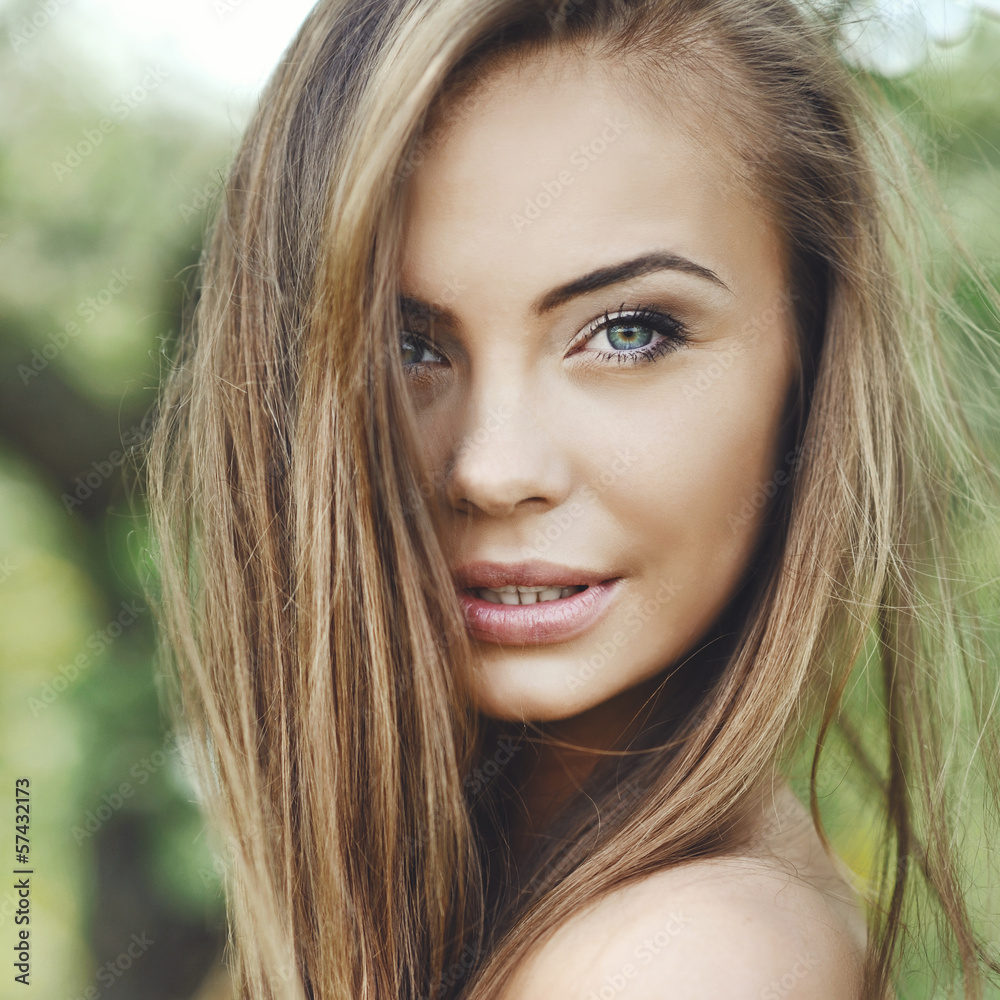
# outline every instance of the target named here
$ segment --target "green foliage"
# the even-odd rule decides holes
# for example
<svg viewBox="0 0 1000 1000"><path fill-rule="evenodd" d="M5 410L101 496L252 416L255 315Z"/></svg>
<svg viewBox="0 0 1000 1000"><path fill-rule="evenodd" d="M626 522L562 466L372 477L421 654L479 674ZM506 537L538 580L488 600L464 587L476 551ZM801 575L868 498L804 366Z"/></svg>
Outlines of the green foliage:
<svg viewBox="0 0 1000 1000"><path fill-rule="evenodd" d="M0 770L5 788L27 775L32 787L31 841L38 872L32 893L33 984L39 996L72 997L102 986L98 971L123 953L132 934L146 932L156 943L114 981L118 998L190 996L222 945L219 881L198 877L212 866L183 760L156 699L152 625L136 575L136 541L141 538L141 495L133 512L123 475L128 449L141 446L160 373L162 346L175 336L189 269L197 261L208 208L231 155L232 138L213 117L195 112L190 83L173 72L157 82L144 67L127 86L107 80L97 53L87 56L75 46L68 10L23 45L0 44L0 568L0 678L5 692L0 713ZM19 5L5 11L8 26L36 8ZM0 922L9 929L12 921L0 892ZM0 996L13 988L7 975ZM8 850L9 826L0 839Z"/></svg>

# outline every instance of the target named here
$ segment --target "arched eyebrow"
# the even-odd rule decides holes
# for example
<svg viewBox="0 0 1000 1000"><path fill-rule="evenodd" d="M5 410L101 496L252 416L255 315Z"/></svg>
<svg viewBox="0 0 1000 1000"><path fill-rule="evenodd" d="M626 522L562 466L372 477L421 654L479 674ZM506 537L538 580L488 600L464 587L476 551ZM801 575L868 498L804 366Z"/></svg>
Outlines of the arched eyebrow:
<svg viewBox="0 0 1000 1000"><path fill-rule="evenodd" d="M534 302L532 309L537 315L541 315L580 295L658 270L675 270L701 277L716 284L729 291L728 287L714 271L683 256L668 252L657 251L641 255L629 260L597 269L547 292Z"/></svg>
<svg viewBox="0 0 1000 1000"><path fill-rule="evenodd" d="M554 287L534 301L531 311L540 316L574 298L649 273L662 270L672 270L694 275L711 282L731 292L727 285L714 271L679 254L661 251L653 251L622 262L601 267L561 285ZM455 320L454 313L445 307L429 303L407 296L400 296L400 304L404 311L412 316L422 316L451 323Z"/></svg>

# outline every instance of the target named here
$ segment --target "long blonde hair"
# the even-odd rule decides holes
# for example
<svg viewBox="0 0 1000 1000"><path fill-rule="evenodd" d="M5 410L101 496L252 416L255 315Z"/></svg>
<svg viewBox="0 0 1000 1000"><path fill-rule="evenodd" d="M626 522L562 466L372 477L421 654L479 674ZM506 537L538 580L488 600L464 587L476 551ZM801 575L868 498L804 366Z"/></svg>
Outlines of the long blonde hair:
<svg viewBox="0 0 1000 1000"><path fill-rule="evenodd" d="M984 970L1000 971L976 927L953 818L968 794L968 769L977 764L995 804L1000 748L989 722L996 691L995 663L985 651L983 590L960 560L993 542L998 484L953 386L948 341L988 342L942 290L953 277L928 271L931 182L904 137L837 57L831 23L793 0L320 0L280 62L232 165L202 261L196 300L163 387L145 469L157 576L150 586L175 713L191 736L201 765L204 807L227 858L233 959L240 996L255 1000L498 996L516 964L572 913L607 891L690 859L742 851L732 832L762 776L810 739L814 746L810 808L823 834L815 787L822 748L831 734L848 741L887 817L882 868L870 889L865 997L881 997L900 967L909 897L922 899L945 958L960 968L966 997L981 997ZM684 711L654 718L627 754L598 767L552 825L519 886L511 883L504 825L504 782L491 779L497 727L476 716L466 696L473 658L411 429L413 416L399 363L398 261L403 187L463 96L502 61L569 44L644 67L635 77L655 102L657 84L692 70L725 90L726 133L746 170L733 181L763 195L791 251L803 376L794 431L795 456L749 577L701 652L692 653ZM844 691L861 676L883 699L862 722L847 711ZM974 262L955 251L951 258L978 280ZM959 746L953 719L973 728Z"/></svg>

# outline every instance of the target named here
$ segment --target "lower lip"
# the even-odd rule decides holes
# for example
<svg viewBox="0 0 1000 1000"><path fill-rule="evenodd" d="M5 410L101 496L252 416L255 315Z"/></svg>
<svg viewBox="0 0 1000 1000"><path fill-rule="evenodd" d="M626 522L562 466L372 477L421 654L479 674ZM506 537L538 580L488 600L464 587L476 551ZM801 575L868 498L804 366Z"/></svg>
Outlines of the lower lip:
<svg viewBox="0 0 1000 1000"><path fill-rule="evenodd" d="M481 641L499 644L542 644L568 641L578 636L593 626L604 616L620 589L624 578L616 578L601 583L590 585L584 590L565 598L527 605L507 605L493 603L482 599L463 589L459 595L468 626L473 636Z"/></svg>

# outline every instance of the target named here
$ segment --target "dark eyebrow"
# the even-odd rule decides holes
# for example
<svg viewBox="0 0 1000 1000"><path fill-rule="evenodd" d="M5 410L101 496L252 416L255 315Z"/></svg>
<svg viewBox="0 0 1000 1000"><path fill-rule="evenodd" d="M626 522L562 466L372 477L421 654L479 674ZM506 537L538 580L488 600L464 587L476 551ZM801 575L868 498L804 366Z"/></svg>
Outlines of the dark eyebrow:
<svg viewBox="0 0 1000 1000"><path fill-rule="evenodd" d="M623 262L599 268L569 282L551 289L533 303L532 310L537 316L550 311L573 298L636 277L659 270L674 270L701 277L730 291L727 285L714 271L683 256L669 252L653 251ZM455 320L452 312L448 309L405 296L400 296L401 307L412 315L449 321Z"/></svg>
<svg viewBox="0 0 1000 1000"><path fill-rule="evenodd" d="M600 268L549 291L533 304L533 311L539 315L549 311L577 296L658 270L675 270L701 277L730 290L714 271L683 256L667 252L651 252L629 260Z"/></svg>

